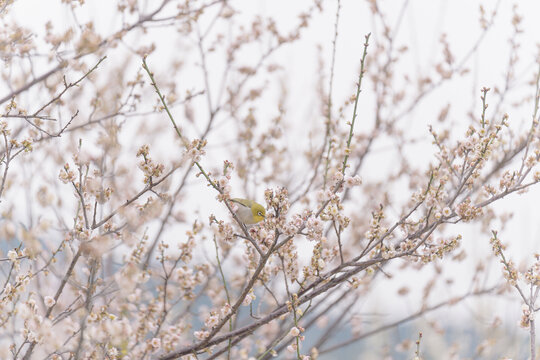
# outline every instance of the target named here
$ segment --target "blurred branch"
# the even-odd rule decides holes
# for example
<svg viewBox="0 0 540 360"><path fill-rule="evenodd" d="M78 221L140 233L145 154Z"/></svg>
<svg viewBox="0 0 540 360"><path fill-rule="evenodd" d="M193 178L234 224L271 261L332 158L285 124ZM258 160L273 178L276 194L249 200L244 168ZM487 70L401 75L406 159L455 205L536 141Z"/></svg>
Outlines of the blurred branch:
<svg viewBox="0 0 540 360"><path fill-rule="evenodd" d="M446 306L451 306L471 297L484 295L491 293L500 286L494 286L489 288L466 293L466 294L444 301L432 306L424 308L404 318L379 327L362 334L357 335L345 341L340 342L327 348L318 350L320 354L328 353L347 346L383 331L397 327L402 324L406 323Z"/></svg>

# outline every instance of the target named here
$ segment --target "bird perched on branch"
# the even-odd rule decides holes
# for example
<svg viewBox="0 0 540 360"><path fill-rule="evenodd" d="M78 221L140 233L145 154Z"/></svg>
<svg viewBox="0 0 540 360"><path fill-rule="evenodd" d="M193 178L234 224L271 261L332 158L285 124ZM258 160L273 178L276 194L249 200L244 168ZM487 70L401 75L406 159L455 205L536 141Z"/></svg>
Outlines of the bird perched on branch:
<svg viewBox="0 0 540 360"><path fill-rule="evenodd" d="M262 205L252 200L240 198L234 198L230 200L237 204L238 210L237 208L236 214L240 220L246 225L256 224L257 223L264 220L266 214L265 209Z"/></svg>

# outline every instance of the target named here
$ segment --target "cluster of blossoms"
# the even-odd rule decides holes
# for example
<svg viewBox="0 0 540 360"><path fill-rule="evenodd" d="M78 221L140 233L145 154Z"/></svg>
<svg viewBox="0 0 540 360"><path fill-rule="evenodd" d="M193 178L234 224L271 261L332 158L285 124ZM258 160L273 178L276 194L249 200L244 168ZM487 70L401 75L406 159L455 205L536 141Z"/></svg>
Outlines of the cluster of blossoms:
<svg viewBox="0 0 540 360"><path fill-rule="evenodd" d="M17 299L18 296L26 291L26 286L29 284L32 277L30 271L25 273L21 273L16 276L13 282L7 282L4 287L0 293L0 303L2 304L0 307L4 307L13 301Z"/></svg>
<svg viewBox="0 0 540 360"><path fill-rule="evenodd" d="M233 172L234 168L234 164L226 159L224 162L222 175L218 178L212 181L217 185L219 190L219 194L217 196L218 201L222 201L230 199L231 188L230 184L231 176ZM236 204L231 204L234 205Z"/></svg>
<svg viewBox="0 0 540 360"><path fill-rule="evenodd" d="M249 233L252 238L259 244L260 244L261 248L263 251L267 251L275 239L275 237L273 233L269 231L266 227L262 226L258 226L256 227L252 227L249 229Z"/></svg>
<svg viewBox="0 0 540 360"><path fill-rule="evenodd" d="M84 255L95 259L99 259L103 255L111 249L112 239L110 235L102 235L96 234L89 239L82 242L80 246L81 251Z"/></svg>
<svg viewBox="0 0 540 360"><path fill-rule="evenodd" d="M322 190L318 190L316 194L316 198L317 202L321 205L327 201L331 200L332 199L337 196L336 194L329 189L320 189Z"/></svg>
<svg viewBox="0 0 540 360"><path fill-rule="evenodd" d="M346 175L344 178L344 183L347 188L350 188L361 185L362 184L362 180L360 176L358 175L352 176Z"/></svg>
<svg viewBox="0 0 540 360"><path fill-rule="evenodd" d="M178 257L179 260L185 263L189 263L192 259L194 250L196 246L196 240L195 236L199 234L203 230L203 225L196 221L192 224L192 229L186 231L187 240L178 243L178 249L180 250L180 254Z"/></svg>
<svg viewBox="0 0 540 360"><path fill-rule="evenodd" d="M500 257L500 261L503 265L503 275L508 284L516 288L521 296L524 303L522 307L522 315L519 324L522 328L527 328L531 327L531 323L535 318L535 312L539 309L535 308L535 304L539 290L540 282L540 254L535 254L536 261L526 272L522 273L517 270L514 264L511 260L506 259L503 251L505 247L497 235L497 231L492 231L493 235L490 239L493 251L496 256ZM530 298L526 297L520 286L523 282L530 286Z"/></svg>
<svg viewBox="0 0 540 360"><path fill-rule="evenodd" d="M300 214L293 214L290 221L281 229L284 235L289 236L293 236L298 233L303 226L307 226L307 221L311 216L311 212L306 210Z"/></svg>
<svg viewBox="0 0 540 360"><path fill-rule="evenodd" d="M434 216L436 220L439 220L443 218L449 218L452 214L452 210L447 206L445 206L445 207L436 211Z"/></svg>
<svg viewBox="0 0 540 360"><path fill-rule="evenodd" d="M24 274L18 274L12 282L7 282L4 287L0 292L0 314L0 322L3 324L7 323L16 313L12 310L14 305L19 298L24 292L31 279L30 273ZM17 274L19 269L15 269L15 265L20 261L16 258L12 263L13 268ZM13 254L11 257L13 258Z"/></svg>
<svg viewBox="0 0 540 360"><path fill-rule="evenodd" d="M389 243L387 244L383 244L380 246L380 250L381 256L384 260L390 259L396 256L396 251L395 246L393 243Z"/></svg>
<svg viewBox="0 0 540 360"><path fill-rule="evenodd" d="M283 262L283 270L289 280L294 283L298 278L299 273L298 254L298 250L296 245L294 241L289 241L283 246L279 249L278 254ZM274 270L278 271L278 267Z"/></svg>
<svg viewBox="0 0 540 360"><path fill-rule="evenodd" d="M287 348L288 352L294 353L298 352L299 342L305 340L305 336L301 335L305 330L305 329L299 326L295 326L290 329L290 330L288 334L289 336L294 337L296 341L290 344ZM300 354L299 359L306 360L310 360L311 358L310 356L306 355L301 355Z"/></svg>
<svg viewBox="0 0 540 360"><path fill-rule="evenodd" d="M30 255L27 248L15 248L17 249L12 249L7 252L7 257L10 261L15 271L19 271L21 263L20 260L25 258L29 256Z"/></svg>
<svg viewBox="0 0 540 360"><path fill-rule="evenodd" d="M483 88L482 95L483 111L481 117L479 127L469 126L465 134L465 140L457 142L454 147L447 144L450 138L447 130L438 135L430 126L430 131L434 139L433 143L440 149L437 155L440 165L430 170L430 179L427 188L416 193L412 199L417 203L424 203L430 210L435 205L434 219L439 220L444 220L457 214L463 221L471 221L479 218L483 213L482 209L472 205L470 197L464 200L452 210L448 205L448 196L447 191L455 187L455 183L460 184L458 193L453 194L454 198L458 197L464 189L471 190L481 175L481 170L492 156L493 148L499 145L500 130L507 125L508 115L504 115L500 123L492 126L484 114L487 108L486 95L489 89ZM507 189L515 184L515 176L508 172L501 178L500 189ZM496 194L495 188L490 185L483 185L484 195L489 197ZM463 161L458 162L459 158Z"/></svg>
<svg viewBox="0 0 540 360"><path fill-rule="evenodd" d="M307 239L313 241L320 241L322 237L323 233L324 227L323 228L324 222L319 218L314 216L310 216L307 221L306 223L306 227Z"/></svg>
<svg viewBox="0 0 540 360"><path fill-rule="evenodd" d="M282 225L284 224L286 214L288 213L290 206L288 191L286 188L281 187L276 190L269 189L265 190L265 200L268 207L273 208L278 217L272 217Z"/></svg>
<svg viewBox="0 0 540 360"><path fill-rule="evenodd" d="M155 345L159 345L154 338L150 338L145 341L141 339L141 328L136 328L125 316L119 317L109 312L106 306L101 306L100 308L90 313L87 320L88 325L87 330L89 341L93 346L86 351L82 355L88 358L94 358L105 357L115 359L122 359L129 348L133 349L132 355L141 354L147 351L153 351ZM100 348L101 343L106 346Z"/></svg>
<svg viewBox="0 0 540 360"><path fill-rule="evenodd" d="M468 198L459 204L458 204L455 211L460 217L463 221L471 221L478 218L478 217L482 216L483 212L483 209L479 207L475 207L472 203L470 198Z"/></svg>
<svg viewBox="0 0 540 360"><path fill-rule="evenodd" d="M148 185L152 185L153 179L161 176L164 170L164 165L159 163L154 162L149 155L149 145L144 145L139 148L137 153L137 157L141 157L143 158L139 164L139 168L143 171L144 177L144 183Z"/></svg>
<svg viewBox="0 0 540 360"><path fill-rule="evenodd" d="M322 243L318 242L313 249L313 254L311 258L310 266L305 266L303 270L303 275L306 280L312 280L327 266L321 253L322 247Z"/></svg>
<svg viewBox="0 0 540 360"><path fill-rule="evenodd" d="M204 340L209 336L211 331L223 321L226 317L230 315L232 311L232 306L226 302L218 308L220 310L212 310L206 313L206 317L204 321L204 329L198 330L193 333L194 337L199 340ZM257 298L252 288L250 290L244 299L242 303L243 306L249 306ZM215 296L216 300L219 297Z"/></svg>
<svg viewBox="0 0 540 360"><path fill-rule="evenodd" d="M370 227L368 231L364 234L366 239L370 241L379 240L383 235L387 233L388 229L382 225L382 222L385 217L382 207L377 211L372 212L372 218L370 222Z"/></svg>
<svg viewBox="0 0 540 360"><path fill-rule="evenodd" d="M331 191L336 192L341 192L343 189L344 179L344 175L342 171L336 171L332 176L329 183L330 189ZM349 181L352 182L356 182L354 181Z"/></svg>
<svg viewBox="0 0 540 360"><path fill-rule="evenodd" d="M219 220L212 218L211 222L214 233L221 246L226 248L223 250L226 250L231 247L235 239L233 226L229 223L228 223L223 220Z"/></svg>
<svg viewBox="0 0 540 360"><path fill-rule="evenodd" d="M442 259L445 254L449 253L458 248L461 242L462 236L458 234L457 236L448 238L440 238L435 241L430 241L429 237L424 247L420 259L422 262L427 264L437 258Z"/></svg>
<svg viewBox="0 0 540 360"><path fill-rule="evenodd" d="M209 329L213 329L219 323L220 317L218 313L214 311L211 311L207 317L204 323L205 326Z"/></svg>
<svg viewBox="0 0 540 360"><path fill-rule="evenodd" d="M490 243L492 246L492 250L495 255L495 256L499 257L499 256L503 255L502 252L506 247L505 246L500 240L497 236L497 232L493 232L493 236L490 239Z"/></svg>
<svg viewBox="0 0 540 360"><path fill-rule="evenodd" d="M61 341L53 335L52 328L52 323L50 319L45 318L41 315L42 311L33 298L31 298L26 301L18 303L16 307L16 312L23 321L21 332L22 336L29 341L46 342L49 349L52 350L60 349L62 345Z"/></svg>
<svg viewBox="0 0 540 360"><path fill-rule="evenodd" d="M503 275L507 282L512 286L516 286L520 276L520 274L511 260L507 260L504 255L503 251L505 247L497 236L497 232L493 231L493 236L489 239L492 246L492 249L495 255L501 258L501 262L503 265Z"/></svg>
<svg viewBox="0 0 540 360"><path fill-rule="evenodd" d="M244 299L242 303L243 306L249 306L256 298L256 296L253 289L250 289L250 290Z"/></svg>
<svg viewBox="0 0 540 360"><path fill-rule="evenodd" d="M535 285L540 285L540 254L535 254L536 261L534 263L524 274L524 279L528 284Z"/></svg>
<svg viewBox="0 0 540 360"><path fill-rule="evenodd" d="M70 164L66 163L59 173L59 178L63 183L67 184L75 181L76 177L75 173L70 169Z"/></svg>
<svg viewBox="0 0 540 360"><path fill-rule="evenodd" d="M6 144L10 153L9 158L10 157L12 158L21 153L21 151L28 152L32 151L32 145L33 141L31 137L24 139L21 141L14 138L8 139L11 135L11 131L8 126L7 122L3 121L0 121L0 133L3 137ZM7 114L11 110L14 105L16 108L16 104L13 99L6 108ZM14 153L10 152L14 149L18 149L21 150ZM24 110L20 110L18 114L24 115Z"/></svg>
<svg viewBox="0 0 540 360"><path fill-rule="evenodd" d="M326 269L329 264L338 256L339 252L338 246L331 246L327 240L324 236L323 238L314 245L309 265L304 266L302 272L304 278L302 282L309 281L307 282L313 281L320 275L322 271Z"/></svg>
<svg viewBox="0 0 540 360"><path fill-rule="evenodd" d="M522 309L522 315L519 322L519 326L526 329L530 327L531 323L531 321L534 321L535 317L535 313L531 310L529 306L525 304L523 304Z"/></svg>
<svg viewBox="0 0 540 360"><path fill-rule="evenodd" d="M518 177L517 173L515 171L511 171L507 170L508 171L505 171L499 182L499 189L503 191L507 190L516 184Z"/></svg>
<svg viewBox="0 0 540 360"><path fill-rule="evenodd" d="M122 291L130 294L132 296L128 296L128 301L132 299L134 303L138 298L136 289L147 282L149 280L149 276L148 272L141 271L135 263L129 262L123 266L121 270L116 273L114 277L116 283Z"/></svg>
<svg viewBox="0 0 540 360"><path fill-rule="evenodd" d="M339 197L334 196L327 205L321 213L320 218L325 221L327 220L331 220L337 223L343 229L347 228L350 222L350 218L344 215L343 212L344 208L340 201Z"/></svg>
<svg viewBox="0 0 540 360"><path fill-rule="evenodd" d="M171 325L166 326L164 330L164 334L161 339L161 346L163 350L168 351L172 351L180 342L184 334L187 330L187 328L180 320L177 324Z"/></svg>
<svg viewBox="0 0 540 360"><path fill-rule="evenodd" d="M96 32L92 23L88 23L85 27L76 45L76 50L81 53L92 53L98 50L102 41L103 41L100 35Z"/></svg>
<svg viewBox="0 0 540 360"><path fill-rule="evenodd" d="M480 128L478 129L471 125L466 132L466 140L458 143L457 149L457 155L466 160L465 169L475 172L482 168L485 164L487 160L492 154L492 148L498 144L499 133L503 126L508 126L508 115L505 113L500 123L491 126L490 121L485 116L485 112L488 106L486 103L486 95L490 88L483 88L481 99L483 103L483 109L480 121Z"/></svg>
<svg viewBox="0 0 540 360"><path fill-rule="evenodd" d="M471 126L467 132L467 139L459 144L457 148L457 155L467 159L467 165L471 168L480 169L485 163L492 153L492 146L498 144L494 141L498 138L498 133L501 129L500 125L495 126L496 131L492 132L488 134L486 128L489 124L488 120L485 120L485 126L479 129L478 130Z"/></svg>
<svg viewBox="0 0 540 360"><path fill-rule="evenodd" d="M103 204L110 200L113 190L109 187L104 188L101 178L103 177L96 169L94 172L94 177L88 177L85 183L87 191L94 197L99 204Z"/></svg>
<svg viewBox="0 0 540 360"><path fill-rule="evenodd" d="M191 268L187 266L183 266L175 269L173 280L175 280L182 291L182 297L186 300L193 299L195 295L194 292L196 286L202 283L204 283L207 272L208 273L207 269L202 267L198 268L198 271L195 271Z"/></svg>
<svg viewBox="0 0 540 360"><path fill-rule="evenodd" d="M536 261L534 263L523 275L523 279L531 288L531 294L538 294L540 283L540 254L535 254ZM523 304L522 309L522 314L519 325L524 328L529 328L531 325L531 321L535 320L535 314L538 309L533 307L536 300L536 295L532 295L528 300L527 298L528 304Z"/></svg>
<svg viewBox="0 0 540 360"><path fill-rule="evenodd" d="M304 312L299 306L298 297L297 293L292 293L290 299L286 303L289 312L293 314L294 321L296 325L289 330L288 335L293 338L293 342L287 346L287 350L292 353L296 353L299 359L309 360L312 358L309 356L300 354L299 349L300 351L301 341L305 341L305 337L301 335L305 330L304 328L298 325L298 318L303 316Z"/></svg>
<svg viewBox="0 0 540 360"><path fill-rule="evenodd" d="M206 330L199 330L194 332L194 335L197 340L203 340L207 338L210 334L210 332Z"/></svg>
<svg viewBox="0 0 540 360"><path fill-rule="evenodd" d="M204 140L195 139L190 142L186 144L185 155L191 162L199 162L201 159L206 153L204 149L208 141Z"/></svg>

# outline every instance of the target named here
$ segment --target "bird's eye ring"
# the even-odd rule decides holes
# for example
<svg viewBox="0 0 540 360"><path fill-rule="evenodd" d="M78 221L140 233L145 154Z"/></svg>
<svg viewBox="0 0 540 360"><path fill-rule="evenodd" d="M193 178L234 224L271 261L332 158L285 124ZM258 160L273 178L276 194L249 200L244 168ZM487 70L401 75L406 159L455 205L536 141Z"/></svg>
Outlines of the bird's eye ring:
<svg viewBox="0 0 540 360"><path fill-rule="evenodd" d="M263 216L262 212L260 210L258 213L258 216Z"/></svg>

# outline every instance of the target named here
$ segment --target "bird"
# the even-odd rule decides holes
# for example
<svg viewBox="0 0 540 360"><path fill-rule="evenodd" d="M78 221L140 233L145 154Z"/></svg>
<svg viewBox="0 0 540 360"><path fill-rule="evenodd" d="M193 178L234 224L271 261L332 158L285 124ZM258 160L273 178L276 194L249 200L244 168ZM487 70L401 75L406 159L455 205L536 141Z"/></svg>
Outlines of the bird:
<svg viewBox="0 0 540 360"><path fill-rule="evenodd" d="M236 214L240 221L246 225L252 225L264 220L266 215L265 208L260 204L252 200L240 198L232 198L231 201L238 204Z"/></svg>

